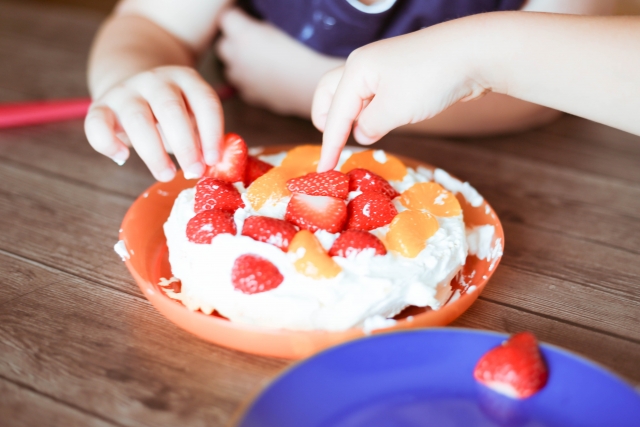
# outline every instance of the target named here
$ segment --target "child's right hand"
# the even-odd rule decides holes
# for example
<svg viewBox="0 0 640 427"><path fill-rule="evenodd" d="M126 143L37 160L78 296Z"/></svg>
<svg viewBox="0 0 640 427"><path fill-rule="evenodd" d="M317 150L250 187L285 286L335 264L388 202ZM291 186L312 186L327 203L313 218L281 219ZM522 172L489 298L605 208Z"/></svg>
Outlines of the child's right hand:
<svg viewBox="0 0 640 427"><path fill-rule="evenodd" d="M324 133L321 159L318 168L319 173L334 168L352 129L357 143L368 145L374 143L391 130L406 124L415 123L435 116L456 102L479 98L491 87L480 78L476 65L483 49L474 40L474 26L467 27L468 20L462 19L453 24L446 23L405 35L376 42L358 49L349 56L345 66L327 73L320 82L315 92L312 110L312 119L315 126Z"/></svg>
<svg viewBox="0 0 640 427"><path fill-rule="evenodd" d="M174 153L187 178L196 178L202 176L206 169L206 165L213 165L219 160L219 149L224 129L221 104L217 94L193 68L180 66L164 66L140 73L114 86L93 102L85 121L85 131L89 142L95 150L122 165L129 156L129 146L133 146L158 181L170 181L175 176L176 168L166 151L162 136L168 149Z"/></svg>

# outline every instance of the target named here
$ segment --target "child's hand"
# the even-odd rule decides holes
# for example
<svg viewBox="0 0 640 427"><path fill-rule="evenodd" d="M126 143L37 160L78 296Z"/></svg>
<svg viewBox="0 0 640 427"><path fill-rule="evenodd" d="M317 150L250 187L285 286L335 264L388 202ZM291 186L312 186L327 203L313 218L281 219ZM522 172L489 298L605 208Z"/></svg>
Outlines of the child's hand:
<svg viewBox="0 0 640 427"><path fill-rule="evenodd" d="M309 118L314 90L318 82L324 73L344 63L344 59L325 56L317 53L270 24L256 20L237 8L228 10L221 15L220 26L222 36L216 46L217 54L225 64L225 72L227 80L236 87L244 100L252 104L262 106L281 114L292 114Z"/></svg>
<svg viewBox="0 0 640 427"><path fill-rule="evenodd" d="M218 161L219 153L218 149L223 133L223 121L221 104L216 93L193 68L178 66L167 66L153 69L136 75L110 89L92 104L85 121L85 130L88 140L95 150L121 164L129 157L129 145L133 146L158 181L169 181L175 176L176 168L165 150L162 135L167 146L174 153L187 178L194 178L202 176L206 168L205 164L212 165Z"/></svg>
<svg viewBox="0 0 640 427"><path fill-rule="evenodd" d="M374 143L391 130L405 124L414 123L433 117L456 102L475 99L483 95L489 86L475 76L475 54L479 49L474 45L473 34L462 25L453 26L451 31L446 23L410 34L377 42L358 49L349 56L346 65L330 72L323 77L316 90L313 103L312 118L314 125L324 133L321 159L317 171L325 171L334 168L352 128L356 141L366 145Z"/></svg>

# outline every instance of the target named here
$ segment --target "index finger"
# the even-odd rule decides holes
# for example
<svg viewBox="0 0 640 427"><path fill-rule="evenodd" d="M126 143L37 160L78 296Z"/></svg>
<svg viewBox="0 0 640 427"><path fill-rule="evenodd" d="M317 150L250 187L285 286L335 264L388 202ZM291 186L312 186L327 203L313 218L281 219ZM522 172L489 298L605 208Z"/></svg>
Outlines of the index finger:
<svg viewBox="0 0 640 427"><path fill-rule="evenodd" d="M354 122L358 117L364 105L374 94L368 87L361 75L353 75L348 67L342 75L329 104L324 130L321 157L318 167L319 172L330 170L336 166L342 149L346 144ZM319 106L314 121L321 119L323 103L327 103L325 94L318 99ZM322 90L319 86L318 91Z"/></svg>

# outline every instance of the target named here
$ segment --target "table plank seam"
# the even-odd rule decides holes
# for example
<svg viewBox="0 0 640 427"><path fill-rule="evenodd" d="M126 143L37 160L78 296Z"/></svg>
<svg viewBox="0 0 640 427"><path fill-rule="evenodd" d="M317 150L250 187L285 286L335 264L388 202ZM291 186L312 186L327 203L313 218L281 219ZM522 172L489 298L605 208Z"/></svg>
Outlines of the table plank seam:
<svg viewBox="0 0 640 427"><path fill-rule="evenodd" d="M517 270L545 277L547 277L574 284L578 286L585 287L594 290L600 291L633 300L635 302L640 303L639 299L635 298L635 295L621 292L606 286L600 286L586 282L575 281L563 276L551 274L543 273L538 270L533 269L529 269L525 267L510 263L508 259L504 259L500 262L504 265Z"/></svg>
<svg viewBox="0 0 640 427"><path fill-rule="evenodd" d="M638 182L608 175L600 174L582 169L576 168L569 165L561 165L533 158L515 153L477 145L473 145L467 144L463 139L449 138L433 138L422 136L405 134L400 137L412 139L411 143L418 148L418 152L422 152L426 155L419 155L414 157L428 162L428 153L423 150L428 148L427 144L434 144L437 146L445 145L449 150L453 148L464 151L468 154L472 154L476 153L484 157L494 158L498 157L503 161L513 160L517 162L522 162L533 167L538 166L542 166L553 171L563 173L569 173L584 178L588 178L600 181L604 183L613 183L630 187L637 188ZM389 152L394 153L393 148ZM425 145L425 139L428 141Z"/></svg>
<svg viewBox="0 0 640 427"><path fill-rule="evenodd" d="M640 345L640 340L638 340L595 328L568 320L559 318L546 314L523 308L507 303L502 302L480 295L478 299L506 307L532 315L542 317L546 319L569 325L592 332L601 334L635 344Z"/></svg>
<svg viewBox="0 0 640 427"><path fill-rule="evenodd" d="M74 404L74 403L65 401L54 396L40 391L32 386L4 376L5 375L0 374L0 379L15 386L29 391L63 406L70 408L85 415L90 416L117 427L127 427L127 426L110 419L100 414L92 412Z"/></svg>
<svg viewBox="0 0 640 427"><path fill-rule="evenodd" d="M619 250L634 255L640 255L640 251L636 251L628 248L614 245L613 244L575 235L576 234L567 233L560 229L554 229L515 220L511 220L508 215L503 220L501 217L501 222L507 224L511 224L523 226L531 229L566 237L566 238L580 242L585 242L594 244L612 249ZM619 215L635 220L638 218L623 215Z"/></svg>
<svg viewBox="0 0 640 427"><path fill-rule="evenodd" d="M107 288L135 298L149 304L148 300L143 296L134 292L128 292L124 290L96 280L90 277L86 277L75 272L67 271L67 270L49 265L40 261L34 260L25 256L8 251L5 249L0 248L0 254L8 256L23 262L25 262L37 267L45 269L53 273L61 273L81 279L91 283L95 285ZM56 282L59 283L63 280ZM16 298L21 298L21 296Z"/></svg>
<svg viewBox="0 0 640 427"><path fill-rule="evenodd" d="M10 159L0 155L0 164L5 164L10 167L23 170L29 172L34 172L46 178L54 178L69 184L71 184L90 190L99 192L103 194L121 198L128 201L134 201L136 197L123 193L111 190L94 184L41 168Z"/></svg>

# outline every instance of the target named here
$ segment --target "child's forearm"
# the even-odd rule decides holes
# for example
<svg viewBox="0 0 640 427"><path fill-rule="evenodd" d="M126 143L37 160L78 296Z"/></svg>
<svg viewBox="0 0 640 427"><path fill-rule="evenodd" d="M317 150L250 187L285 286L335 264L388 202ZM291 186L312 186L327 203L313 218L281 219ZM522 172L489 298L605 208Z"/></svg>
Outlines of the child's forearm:
<svg viewBox="0 0 640 427"><path fill-rule="evenodd" d="M479 74L493 91L590 119L640 135L640 17L580 17L561 15L514 13L488 15L478 21L484 44L480 64L481 70Z"/></svg>
<svg viewBox="0 0 640 427"><path fill-rule="evenodd" d="M547 124L562 116L561 112L542 106L497 93L489 93L482 98L473 102L457 103L431 119L403 126L397 129L397 132L426 134L453 137L472 137L521 132Z"/></svg>
<svg viewBox="0 0 640 427"><path fill-rule="evenodd" d="M177 65L190 66L194 64L195 55L188 46L171 34L153 22L143 17L131 14L120 15L114 16L104 23L97 36L90 56L88 77L90 91L94 99L99 98L109 89L118 83L141 72L165 65Z"/></svg>

